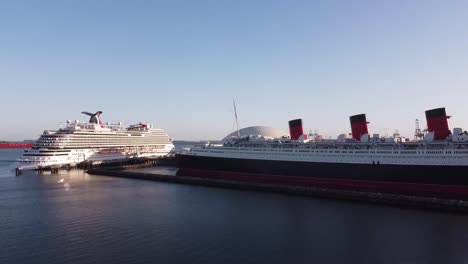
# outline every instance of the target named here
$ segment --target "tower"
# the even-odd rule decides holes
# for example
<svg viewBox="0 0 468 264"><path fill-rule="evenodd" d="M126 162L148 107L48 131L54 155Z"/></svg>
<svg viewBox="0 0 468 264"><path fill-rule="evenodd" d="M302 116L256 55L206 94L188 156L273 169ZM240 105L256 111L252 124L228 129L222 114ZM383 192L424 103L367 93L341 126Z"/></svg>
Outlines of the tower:
<svg viewBox="0 0 468 264"><path fill-rule="evenodd" d="M421 130L419 126L419 119L416 119L415 122L415 128L414 139L415 141L420 140L422 140L424 138L424 134Z"/></svg>

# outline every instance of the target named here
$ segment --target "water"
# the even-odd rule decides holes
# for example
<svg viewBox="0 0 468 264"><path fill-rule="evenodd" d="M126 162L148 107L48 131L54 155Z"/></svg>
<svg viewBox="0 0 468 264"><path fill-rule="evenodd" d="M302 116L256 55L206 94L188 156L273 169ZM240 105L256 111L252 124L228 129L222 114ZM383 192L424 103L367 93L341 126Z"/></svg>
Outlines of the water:
<svg viewBox="0 0 468 264"><path fill-rule="evenodd" d="M0 163L0 263L403 263L468 263L468 217L437 212L395 208L348 202L233 190L87 175L78 169L70 172L62 171L56 175L27 172L18 177L6 169L9 164L3 160L14 160L20 152L12 150L0 150Z"/></svg>
<svg viewBox="0 0 468 264"><path fill-rule="evenodd" d="M23 152L23 150L21 149L0 149L0 178L5 177L10 177L15 174L10 171L15 168L14 164L15 160L19 158Z"/></svg>

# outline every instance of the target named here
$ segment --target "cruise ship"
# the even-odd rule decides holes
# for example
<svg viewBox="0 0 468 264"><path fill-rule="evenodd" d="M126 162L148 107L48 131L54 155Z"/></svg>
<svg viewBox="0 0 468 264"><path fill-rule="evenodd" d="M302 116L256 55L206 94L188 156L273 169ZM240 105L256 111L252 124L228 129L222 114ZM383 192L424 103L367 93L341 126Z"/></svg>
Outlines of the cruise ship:
<svg viewBox="0 0 468 264"><path fill-rule="evenodd" d="M77 120L73 122L69 120L58 130L45 130L39 138L33 145L31 149L25 150L22 156L17 162L17 169L35 169L43 167L58 166L73 166L84 161L91 161L97 163L115 161L138 157L154 157L165 156L169 154L175 149L171 139L165 131L159 128L155 128L150 124L146 122L128 126L121 125L123 123L112 124L108 123L104 124L101 120L102 110L95 113L83 112L82 113L90 116L89 122L81 122Z"/></svg>
<svg viewBox="0 0 468 264"><path fill-rule="evenodd" d="M445 107L425 111L427 126L426 132L420 135L420 139L411 141L397 135L393 137L381 137L377 134L369 136L368 125L365 114L350 116L351 133L339 135L336 140L326 140L320 137L310 138L304 134L301 118L289 122L290 135L278 138L270 138L260 135L232 136L219 145L209 144L194 147L178 155L178 175L219 178L223 179L330 188L340 188L364 191L386 192L449 197L468 197L468 134L460 128L449 129Z"/></svg>

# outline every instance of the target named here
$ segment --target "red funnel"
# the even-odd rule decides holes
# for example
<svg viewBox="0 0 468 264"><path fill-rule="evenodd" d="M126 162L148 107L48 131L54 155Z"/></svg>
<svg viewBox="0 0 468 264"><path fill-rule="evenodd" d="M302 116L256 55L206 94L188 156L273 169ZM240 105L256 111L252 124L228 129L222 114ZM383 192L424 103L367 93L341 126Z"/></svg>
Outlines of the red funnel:
<svg viewBox="0 0 468 264"><path fill-rule="evenodd" d="M355 115L350 117L350 120L352 132L352 137L357 140L360 141L362 135L367 134L368 134L368 129L367 125L368 123L366 119L366 115L364 114L358 114L360 115Z"/></svg>
<svg viewBox="0 0 468 264"><path fill-rule="evenodd" d="M289 124L290 136L292 140L298 140L300 136L304 134L302 122L302 119L297 119L289 121Z"/></svg>
<svg viewBox="0 0 468 264"><path fill-rule="evenodd" d="M446 114L445 108L438 108L436 109L428 110L425 112L428 130L429 132L433 132L434 134L434 140L443 140L447 138L451 133L449 129L448 122L448 118L449 118Z"/></svg>

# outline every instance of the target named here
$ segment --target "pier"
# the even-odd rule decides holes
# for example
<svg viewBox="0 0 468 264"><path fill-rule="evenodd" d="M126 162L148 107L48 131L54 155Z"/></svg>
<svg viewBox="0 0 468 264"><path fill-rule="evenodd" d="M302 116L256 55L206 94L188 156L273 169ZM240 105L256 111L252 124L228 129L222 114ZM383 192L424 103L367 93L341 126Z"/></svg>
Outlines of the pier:
<svg viewBox="0 0 468 264"><path fill-rule="evenodd" d="M176 171L176 161L174 157L160 157L158 158L136 158L103 163L88 161L75 165L39 167L36 170L38 174L42 174L46 171L50 171L51 174L57 174L62 169L70 170L76 168L82 169L86 170L88 174L98 176L106 176L164 182L180 184L186 184L220 188L234 189L247 191L266 192L271 192L289 195L299 195L320 198L362 202L402 207L411 207L460 213L468 213L468 201L433 197L414 196L401 194L339 189L316 187L293 186L265 183L250 182L208 178L195 177L180 175L171 175L160 173L135 171L135 169L150 168L154 167L156 171L159 166L169 167ZM15 168L16 177L22 175L23 168Z"/></svg>
<svg viewBox="0 0 468 264"><path fill-rule="evenodd" d="M114 167L89 169L86 173L97 176L107 176L143 180L147 180L172 183L196 185L220 188L234 189L248 191L282 193L280 194L307 196L319 198L344 200L349 201L364 202L391 206L420 208L425 209L446 211L465 214L468 213L468 201L461 200L445 199L433 197L412 196L408 195L386 193L366 192L354 190L332 189L313 187L291 186L252 182L236 181L220 179L194 177L177 175L178 176L144 172L127 171L128 168L138 168L138 165L131 167Z"/></svg>
<svg viewBox="0 0 468 264"><path fill-rule="evenodd" d="M33 168L38 174L42 174L47 171L51 171L51 174L58 174L61 169L70 170L76 168L80 169L87 170L102 168L119 168L123 169L140 168L150 167L163 165L166 166L175 166L176 163L174 157L166 157L148 158L140 158L124 159L116 161L105 162L99 161L85 161L78 164L65 164L61 165L41 166ZM28 167L17 167L15 170L15 176L21 176L24 169L28 169Z"/></svg>
<svg viewBox="0 0 468 264"><path fill-rule="evenodd" d="M140 168L157 166L164 165L175 166L176 164L174 157L158 157L156 158L138 158L126 159L117 161L107 162L86 161L81 163L77 165L77 168L88 170L92 169L101 168L118 168L122 169L135 168Z"/></svg>

